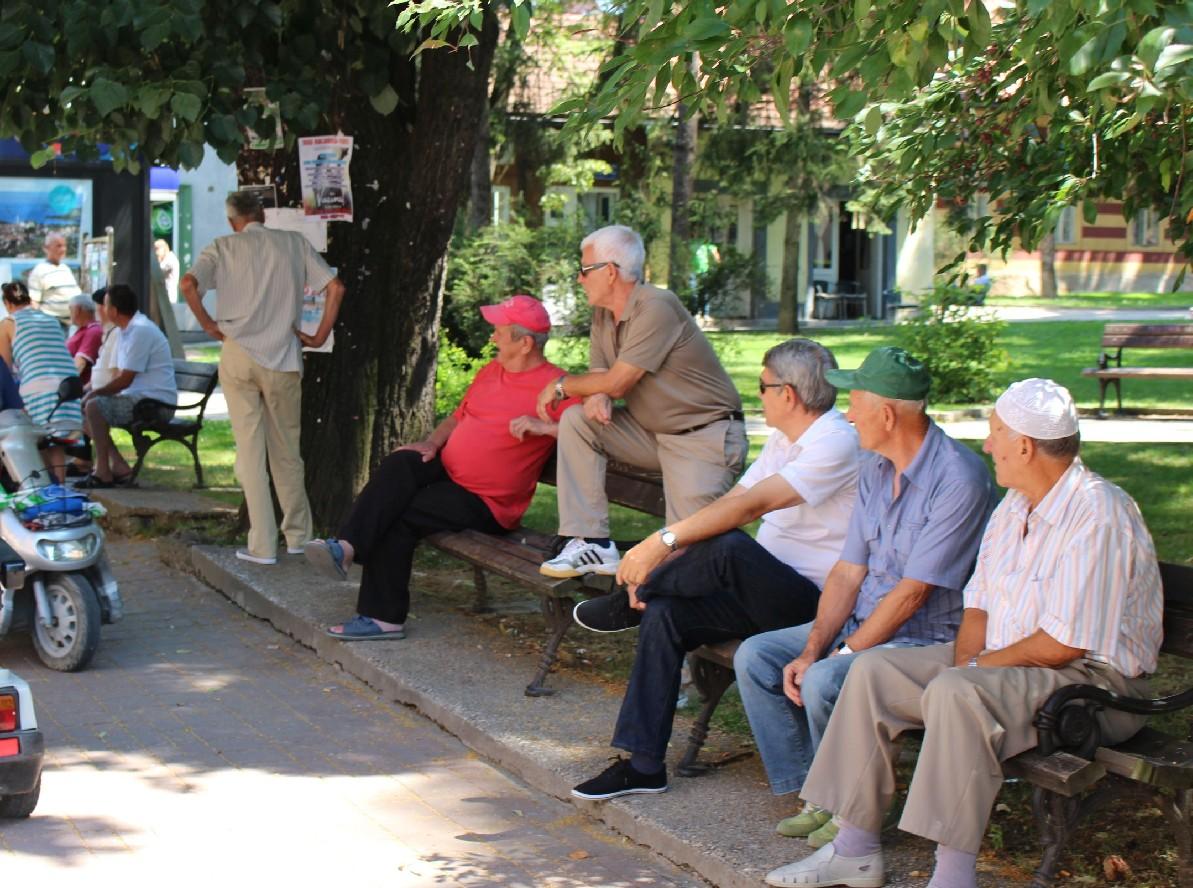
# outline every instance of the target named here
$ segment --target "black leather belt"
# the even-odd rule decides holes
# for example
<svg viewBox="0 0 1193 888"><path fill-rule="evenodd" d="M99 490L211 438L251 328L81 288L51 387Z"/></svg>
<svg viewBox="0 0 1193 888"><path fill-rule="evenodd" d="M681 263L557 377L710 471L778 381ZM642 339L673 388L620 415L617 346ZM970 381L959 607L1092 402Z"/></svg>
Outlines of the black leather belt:
<svg viewBox="0 0 1193 888"><path fill-rule="evenodd" d="M739 410L735 410L724 416L699 425L697 425L673 434L682 435L698 431L708 427L718 422L728 420L744 421L744 416L743 412Z"/></svg>

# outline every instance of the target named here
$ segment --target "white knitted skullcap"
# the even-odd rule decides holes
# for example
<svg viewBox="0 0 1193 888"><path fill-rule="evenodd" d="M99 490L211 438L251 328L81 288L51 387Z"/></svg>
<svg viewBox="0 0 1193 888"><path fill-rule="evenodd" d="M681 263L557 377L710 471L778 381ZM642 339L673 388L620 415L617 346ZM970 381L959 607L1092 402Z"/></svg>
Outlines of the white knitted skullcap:
<svg viewBox="0 0 1193 888"><path fill-rule="evenodd" d="M1068 390L1049 379L1030 378L1013 384L997 399L995 410L1006 425L1018 433L1035 439L1046 440L1065 438L1076 434L1079 428L1076 408Z"/></svg>

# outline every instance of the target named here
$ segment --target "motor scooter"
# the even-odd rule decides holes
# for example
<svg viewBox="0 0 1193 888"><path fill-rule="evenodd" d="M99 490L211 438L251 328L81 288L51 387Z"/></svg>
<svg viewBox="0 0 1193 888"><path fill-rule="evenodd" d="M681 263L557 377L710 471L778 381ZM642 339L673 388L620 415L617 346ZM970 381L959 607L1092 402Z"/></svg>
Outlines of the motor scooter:
<svg viewBox="0 0 1193 888"><path fill-rule="evenodd" d="M74 672L88 665L98 647L101 624L114 623L123 617L123 605L116 580L104 551L104 533L94 519L104 514L102 505L56 483L42 457L42 449L67 443L43 426L33 422L24 410L0 410L0 481L5 491L0 496L0 543L0 605L0 638L14 630L29 629L40 660L54 670ZM64 402L82 397L82 386L78 377L68 377L60 384L55 412Z"/></svg>

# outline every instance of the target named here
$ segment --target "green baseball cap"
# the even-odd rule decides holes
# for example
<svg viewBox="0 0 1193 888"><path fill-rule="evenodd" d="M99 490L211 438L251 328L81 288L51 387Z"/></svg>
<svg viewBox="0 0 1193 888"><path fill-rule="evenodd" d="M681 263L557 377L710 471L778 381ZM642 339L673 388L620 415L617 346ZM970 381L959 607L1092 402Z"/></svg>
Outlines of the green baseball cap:
<svg viewBox="0 0 1193 888"><path fill-rule="evenodd" d="M902 400L921 400L927 395L932 379L921 361L900 348L887 346L876 349L869 354L857 370L830 370L825 373L826 380L838 388L868 391L884 397Z"/></svg>

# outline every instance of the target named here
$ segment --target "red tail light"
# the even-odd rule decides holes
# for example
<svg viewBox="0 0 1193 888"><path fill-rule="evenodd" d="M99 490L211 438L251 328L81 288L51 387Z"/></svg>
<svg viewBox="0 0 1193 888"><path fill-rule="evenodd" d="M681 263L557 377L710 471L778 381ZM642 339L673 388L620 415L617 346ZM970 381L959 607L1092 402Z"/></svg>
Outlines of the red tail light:
<svg viewBox="0 0 1193 888"><path fill-rule="evenodd" d="M15 756L20 754L19 741L16 737L0 740L0 758Z"/></svg>
<svg viewBox="0 0 1193 888"><path fill-rule="evenodd" d="M13 693L9 692L0 694L0 733L16 731L18 722L17 696Z"/></svg>

